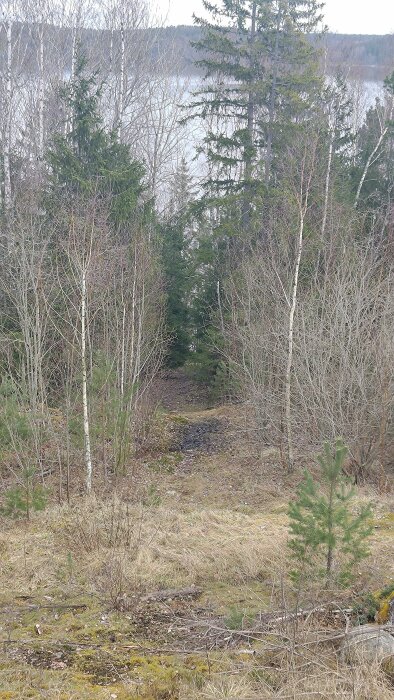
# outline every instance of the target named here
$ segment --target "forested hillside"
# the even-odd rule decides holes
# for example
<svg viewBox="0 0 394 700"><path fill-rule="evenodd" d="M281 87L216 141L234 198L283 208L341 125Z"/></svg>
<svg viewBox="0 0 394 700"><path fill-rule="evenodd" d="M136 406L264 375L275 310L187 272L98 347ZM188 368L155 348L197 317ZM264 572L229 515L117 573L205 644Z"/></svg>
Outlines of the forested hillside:
<svg viewBox="0 0 394 700"><path fill-rule="evenodd" d="M195 28L158 28L148 0L110 0L104 3L11 0L1 4L0 29L0 643L0 699L249 700L280 698L384 700L393 698L394 636L393 502L394 468L394 66L392 37L319 36L325 9L318 0L220 0L204 3L211 19L197 19ZM367 81L380 81L375 100Z"/></svg>
<svg viewBox="0 0 394 700"><path fill-rule="evenodd" d="M368 80L379 80L383 79L392 66L392 59L394 52L394 37L393 33L381 36L373 35L340 34L327 31L322 42L318 34L314 33L308 37L312 43L317 41L324 46L325 57L327 68L330 72L334 72L339 65L347 69L352 77ZM162 27L158 34L158 46L165 47L169 42L173 42L184 62L186 70L194 73L199 72L196 63L198 57L193 44L200 38L201 30L196 26Z"/></svg>
<svg viewBox="0 0 394 700"><path fill-rule="evenodd" d="M322 49L327 72L334 73L340 65L353 78L376 81L384 79L392 64L392 57L394 53L394 34L372 35L341 34L325 31L323 40L319 33L310 33L309 40L313 43L317 42ZM203 75L197 64L198 55L194 45L201 37L201 29L197 26L162 26L155 20L153 28L147 23L140 21L145 13L141 4L141 11L132 13L135 19L125 23L124 29L128 42L143 44L149 48L150 61L156 62L162 56L168 56L168 47L172 46L174 74L178 69L188 75ZM73 39L73 31L67 16L48 10L42 30L45 36L46 52L51 61L58 61L60 53L67 71L71 71L72 55L70 49ZM104 63L119 38L111 27L111 21L101 15L92 14L92 8L88 12L90 21L81 26L80 32L83 43L88 46L94 61ZM23 70L30 75L39 73L39 57L36 50L34 36L31 31L31 22L37 21L25 10L16 14L15 29L20 44ZM6 51L0 55L0 63L4 68L6 61ZM133 61L128 65L132 69Z"/></svg>

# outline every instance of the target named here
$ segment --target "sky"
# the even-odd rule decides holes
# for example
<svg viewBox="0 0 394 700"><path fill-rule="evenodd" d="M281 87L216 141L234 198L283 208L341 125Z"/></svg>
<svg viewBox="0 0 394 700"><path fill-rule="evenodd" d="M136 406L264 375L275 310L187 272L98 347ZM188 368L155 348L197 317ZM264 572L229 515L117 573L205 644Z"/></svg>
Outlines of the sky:
<svg viewBox="0 0 394 700"><path fill-rule="evenodd" d="M342 33L363 34L381 34L394 33L394 0L336 0L326 0L325 11L325 21L331 31ZM202 0L156 0L156 4L161 15L165 17L167 25L192 24L192 16L194 11L197 15L201 12Z"/></svg>

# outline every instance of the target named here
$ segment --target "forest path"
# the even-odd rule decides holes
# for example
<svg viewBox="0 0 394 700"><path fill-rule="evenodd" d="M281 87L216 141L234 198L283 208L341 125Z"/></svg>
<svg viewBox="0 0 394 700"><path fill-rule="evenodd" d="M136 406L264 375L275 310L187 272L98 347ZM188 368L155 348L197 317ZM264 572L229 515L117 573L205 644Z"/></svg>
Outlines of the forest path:
<svg viewBox="0 0 394 700"><path fill-rule="evenodd" d="M181 368L168 370L160 376L155 385L158 397L163 408L167 411L179 413L207 409L209 405L209 395L208 388L201 382L196 381L185 369Z"/></svg>
<svg viewBox="0 0 394 700"><path fill-rule="evenodd" d="M243 693L235 695L214 688L213 693L197 694L196 688L209 688L213 678L240 677L249 681L251 672L261 673L261 658L252 645L256 631L271 649L272 629L265 640L266 615L281 608L286 551L288 502L295 489L299 473L287 478L274 448L259 449L251 439L252 420L243 406L234 403L210 407L206 388L178 369L159 378L158 389L161 408L157 413L157 437L150 452L143 453L135 465L135 474L124 499L74 499L71 507L54 505L25 523L15 523L0 534L0 699L97 700L121 699L172 700L262 697ZM383 502L372 545L374 561L362 569L363 590L375 590L386 582L392 571L392 515ZM244 630L255 630L250 640Z"/></svg>
<svg viewBox="0 0 394 700"><path fill-rule="evenodd" d="M250 441L250 423L244 409L238 404L224 403L212 406L208 389L204 384L193 379L182 369L168 371L160 377L156 384L157 398L160 402L167 438L163 443L163 454L144 459L139 473L143 478L145 489L154 489L162 504L173 507L175 502L178 507L225 508L254 507L271 500L277 496L282 486L281 470L274 470L273 479L267 484L266 467L259 453ZM267 459L272 463L273 451L268 450Z"/></svg>
<svg viewBox="0 0 394 700"><path fill-rule="evenodd" d="M174 431L173 442L170 451L196 457L200 454L209 454L222 450L228 443L226 432L229 423L224 417L217 414L223 412L224 407L213 407L209 399L209 391L206 385L193 379L183 368L169 370L160 379L157 385L161 406L169 417L179 421Z"/></svg>

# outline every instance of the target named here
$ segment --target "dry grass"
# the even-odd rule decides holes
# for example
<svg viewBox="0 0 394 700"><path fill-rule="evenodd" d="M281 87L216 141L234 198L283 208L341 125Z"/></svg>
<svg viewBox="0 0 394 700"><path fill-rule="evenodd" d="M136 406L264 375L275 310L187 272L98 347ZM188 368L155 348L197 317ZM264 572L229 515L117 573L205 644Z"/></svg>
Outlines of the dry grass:
<svg viewBox="0 0 394 700"><path fill-rule="evenodd" d="M335 698L343 700L394 700L394 692L390 686L388 681L378 666L371 666L341 669L334 671L326 671L322 669L320 673L307 674L307 672L290 674L287 681L281 689L280 695L268 694L266 699L278 697L291 700L298 698L305 700L331 700Z"/></svg>
<svg viewBox="0 0 394 700"><path fill-rule="evenodd" d="M109 700L113 692L116 696L116 688L100 687L90 682L89 678L72 674L68 671L51 671L33 668L22 664L15 664L10 667L3 668L0 664L0 700Z"/></svg>
<svg viewBox="0 0 394 700"><path fill-rule="evenodd" d="M370 664L341 665L335 645L329 642L316 642L317 638L323 639L327 631L303 629L303 625L297 625L296 636L293 640L294 631L289 627L281 638L277 636L274 649L272 645L273 638L263 641L256 647L257 655L247 661L233 660L233 667L226 673L221 672L214 674L199 688L188 685L181 694L181 700L327 700L335 698L342 700L394 700L394 691L393 684L378 663Z"/></svg>
<svg viewBox="0 0 394 700"><path fill-rule="evenodd" d="M17 640L27 637L32 644L50 644L54 640L84 639L103 642L114 657L121 652L108 642L110 629L126 644L133 641L129 613L118 612L117 601L129 592L200 584L205 591L204 602L214 605L215 615L226 618L234 605L239 613L277 607L287 569L287 503L301 477L301 470L287 480L271 451L258 464L242 440L242 425L235 406L215 416L231 419L231 443L215 452L200 454L183 470L158 475L146 469L139 493L143 498L151 482L157 485L159 499L140 505L119 500L75 499L71 508L54 506L34 516L30 524L5 523L0 538L0 587L4 610L17 605L15 594L31 594L44 604L46 595L57 601L87 602L87 610L75 617L70 611L55 621L51 612L24 616L11 631ZM292 629L278 630L255 644L256 656L225 649L220 652L223 662L213 662L207 673L205 655L191 665L181 654L168 669L160 656L151 656L150 674L157 673L157 685L152 685L151 678L141 678L142 665L124 675L112 686L95 686L93 678L74 667L61 670L31 668L19 658L10 657L0 664L0 700L38 698L53 700L109 699L113 693L120 700L327 700L394 700L394 688L378 666L340 666L335 648L329 643L316 643L317 636L335 633L319 620L320 629L300 625L295 635ZM356 591L373 592L394 579L392 498L365 487L359 491L358 502L374 501L375 511L371 555L360 567L355 585ZM156 648L157 637L148 638L152 628L147 628L142 641ZM43 636L36 639L33 623L42 622ZM305 603L312 606L315 592L307 591ZM92 661L100 667L100 655L91 649ZM2 618L0 622L4 639L8 631ZM206 413L200 412L197 419L206 419ZM353 591L341 594L349 599Z"/></svg>
<svg viewBox="0 0 394 700"><path fill-rule="evenodd" d="M353 668L324 669L324 656L320 670L308 668L294 670L285 668L281 670L282 683L279 683L277 688L271 688L269 682L262 679L256 682L250 679L250 674L243 675L234 667L234 675L226 676L220 674L207 681L201 689L194 688L189 685L183 688L179 700L331 700L335 698L339 700L394 700L394 690L378 666L368 666Z"/></svg>
<svg viewBox="0 0 394 700"><path fill-rule="evenodd" d="M287 515L273 500L271 512L247 514L231 510L226 510L131 506L116 500L101 502L95 499L83 499L71 509L55 507L35 516L28 526L21 524L10 527L0 535L0 585L2 589L24 593L39 591L45 593L68 584L69 579L76 578L86 589L94 591L104 566L121 564L125 586L143 588L166 587L199 584L208 587L216 582L235 585L256 581L278 580L287 568ZM393 514L387 511L389 504L382 502L379 507L375 531L371 541L371 555L359 568L356 585L359 589L376 590L394 578L393 541ZM72 559L73 575L67 570Z"/></svg>
<svg viewBox="0 0 394 700"><path fill-rule="evenodd" d="M202 510L177 512L161 507L154 508L134 509L115 501L104 505L92 502L64 516L62 520L56 523L56 536L60 547L73 553L79 564L89 576L95 578L102 565L108 561L109 554L123 561L125 577L139 586L148 587L163 585L168 586L206 583L211 581L232 582L245 582L257 579L262 580L283 571L286 552L285 543L287 535L282 516L273 516L269 519L230 511L212 511ZM86 518L87 507L90 514Z"/></svg>
<svg viewBox="0 0 394 700"><path fill-rule="evenodd" d="M198 689L194 688L189 685L182 688L180 700L256 700L263 697L260 693L247 678L235 675L227 677L219 675L205 683L202 689Z"/></svg>

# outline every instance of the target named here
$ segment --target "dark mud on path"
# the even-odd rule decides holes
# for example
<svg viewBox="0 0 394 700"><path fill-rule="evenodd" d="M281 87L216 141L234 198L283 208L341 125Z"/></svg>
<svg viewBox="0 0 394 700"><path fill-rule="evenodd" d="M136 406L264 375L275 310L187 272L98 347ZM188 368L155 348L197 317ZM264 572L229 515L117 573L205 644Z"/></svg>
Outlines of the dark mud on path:
<svg viewBox="0 0 394 700"><path fill-rule="evenodd" d="M192 422L184 426L180 429L176 440L173 449L182 453L196 451L205 453L215 451L218 447L218 443L221 435L223 440L223 421L216 418L211 418L197 422Z"/></svg>

